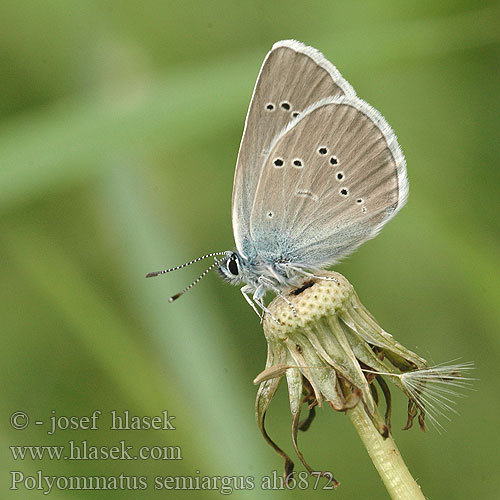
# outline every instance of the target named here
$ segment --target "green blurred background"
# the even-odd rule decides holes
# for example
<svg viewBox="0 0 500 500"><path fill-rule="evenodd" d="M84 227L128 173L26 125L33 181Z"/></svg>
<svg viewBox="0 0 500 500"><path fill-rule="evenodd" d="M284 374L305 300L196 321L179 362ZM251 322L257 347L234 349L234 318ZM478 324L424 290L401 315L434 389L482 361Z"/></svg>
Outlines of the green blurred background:
<svg viewBox="0 0 500 500"><path fill-rule="evenodd" d="M233 248L230 205L234 166L248 103L262 60L274 41L293 37L320 49L341 71L361 97L379 109L395 129L407 158L411 189L408 206L377 237L336 268L352 282L365 305L398 340L435 364L456 358L477 363L475 390L458 402L459 415L444 423L447 433L399 430L405 423L406 402L396 394L392 425L399 448L429 499L498 498L500 462L498 364L500 352L499 214L500 5L491 1L357 2L114 1L1 1L0 6L0 183L1 319L2 449L1 498L43 498L42 491L9 491L11 469L32 477L40 469L44 475L147 475L150 486L147 491L51 491L51 498L218 498L218 491L153 491L154 475L255 476L255 490L233 493L233 498L305 498L332 495L321 491L261 491L260 478L282 468L282 461L262 440L254 420L254 376L264 368L266 347L259 321L237 291L212 275L172 306L166 300L204 270L204 263L156 280L144 280L146 272L181 263L207 252ZM325 407L308 433L300 435L303 451L314 467L334 470L342 485L334 494L337 499L383 499L388 497L348 418ZM73 439L96 445L179 445L182 449L182 461L13 461L8 445L62 445ZM175 417L176 431L109 431L109 412L113 409L139 415L155 415L166 409ZM54 436L32 422L56 415L90 415L96 408L104 412L98 431L60 431ZM293 456L287 395L282 387L267 416L269 433ZM27 411L32 423L23 431L11 429L8 417L16 410Z"/></svg>

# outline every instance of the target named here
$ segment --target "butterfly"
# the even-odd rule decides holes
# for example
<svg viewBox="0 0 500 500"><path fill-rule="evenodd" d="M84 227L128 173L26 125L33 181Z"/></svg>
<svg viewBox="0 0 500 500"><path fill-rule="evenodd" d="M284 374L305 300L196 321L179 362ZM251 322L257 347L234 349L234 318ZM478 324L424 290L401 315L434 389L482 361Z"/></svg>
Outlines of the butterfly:
<svg viewBox="0 0 500 500"><path fill-rule="evenodd" d="M407 200L409 186L406 173L406 162L394 132L380 113L360 98L336 68L317 50L293 39L276 42L262 64L249 106L235 170L232 200L232 223L236 250L211 253L180 266L147 274L152 277L181 268L208 257L215 257L215 262L194 282L169 300L177 299L214 268L229 284L242 285L241 292L247 301L261 318L268 310L263 299L268 291L273 292L288 302L283 292L299 285L306 277L319 278L321 273L377 234L383 226L400 210Z"/></svg>

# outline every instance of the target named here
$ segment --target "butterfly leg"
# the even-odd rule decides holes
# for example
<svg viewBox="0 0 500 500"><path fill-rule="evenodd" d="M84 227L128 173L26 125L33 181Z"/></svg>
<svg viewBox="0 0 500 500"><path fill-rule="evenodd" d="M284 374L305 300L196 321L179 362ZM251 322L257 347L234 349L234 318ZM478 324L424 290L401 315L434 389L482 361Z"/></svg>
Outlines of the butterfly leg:
<svg viewBox="0 0 500 500"><path fill-rule="evenodd" d="M305 276L317 279L321 279L322 280L338 282L337 278L333 277L321 276L319 276L313 273L311 273L301 269L296 269L298 270L296 271Z"/></svg>
<svg viewBox="0 0 500 500"><path fill-rule="evenodd" d="M269 288L271 290L276 293L278 297L280 297L291 309L294 317L297 315L295 306L281 293L280 289L275 286L274 285L271 281L266 278L262 276L260 278L259 276L259 281Z"/></svg>
<svg viewBox="0 0 500 500"><path fill-rule="evenodd" d="M263 313L261 314L258 310L255 304L249 296L248 293L252 291L252 289L248 288L245 284L240 290L242 294L247 302L252 308L254 311L259 317L262 323L263 317Z"/></svg>
<svg viewBox="0 0 500 500"><path fill-rule="evenodd" d="M263 282L262 277L258 279L260 284L259 284L254 293L252 298L257 305L262 309L263 313L261 317L261 324L265 315L263 314L268 314L272 320L279 324L281 324L279 320L276 318L274 316L266 306L263 299L267 290L265 289L270 287L266 286Z"/></svg>
<svg viewBox="0 0 500 500"><path fill-rule="evenodd" d="M265 287L261 284L255 290L251 299L248 294L254 289L245 285L240 290L245 299L259 317L262 324L264 316L267 312L275 322L280 323L271 313L264 303L263 298L265 294ZM255 304L256 304L262 309L262 313L259 312Z"/></svg>

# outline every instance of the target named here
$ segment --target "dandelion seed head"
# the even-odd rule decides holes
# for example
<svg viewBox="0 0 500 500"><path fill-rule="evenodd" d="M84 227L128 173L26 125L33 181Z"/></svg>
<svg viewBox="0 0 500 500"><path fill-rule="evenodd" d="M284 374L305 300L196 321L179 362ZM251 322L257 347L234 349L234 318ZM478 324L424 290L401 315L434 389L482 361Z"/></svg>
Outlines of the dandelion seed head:
<svg viewBox="0 0 500 500"><path fill-rule="evenodd" d="M297 444L297 432L305 421L309 427L316 407L329 406L337 411L348 412L360 406L375 428L384 439L390 435L392 402L388 380L408 397L407 423L404 429L409 429L416 418L421 429L425 430L425 417L439 430L443 428L439 420L450 420L450 414L456 413L455 400L463 396L462 389L469 388L472 380L468 375L474 364L454 361L430 367L428 362L401 344L381 327L361 302L354 289L347 279L335 272L323 271L321 276L310 274L294 289L277 295L267 308L263 321L264 333L268 346L266 368L253 380L259 387L256 402L256 414L259 427L265 439L285 461L285 472L290 471L293 463L288 456L267 434L264 424L265 414L281 380L286 380L292 417L292 439L296 453L308 471L314 470L307 463ZM305 404L310 415L301 424L300 413ZM379 411L383 405L386 409L383 417Z"/></svg>
<svg viewBox="0 0 500 500"><path fill-rule="evenodd" d="M263 325L266 332L274 333L278 336L292 328L299 329L323 316L335 314L339 310L343 308L345 302L353 293L353 287L345 277L335 272L324 272L326 279L314 279L310 281L314 284L305 288L297 295L297 290L293 290L285 296L294 304L296 313L292 315L289 304L279 298L272 303L272 317L268 314L264 318Z"/></svg>

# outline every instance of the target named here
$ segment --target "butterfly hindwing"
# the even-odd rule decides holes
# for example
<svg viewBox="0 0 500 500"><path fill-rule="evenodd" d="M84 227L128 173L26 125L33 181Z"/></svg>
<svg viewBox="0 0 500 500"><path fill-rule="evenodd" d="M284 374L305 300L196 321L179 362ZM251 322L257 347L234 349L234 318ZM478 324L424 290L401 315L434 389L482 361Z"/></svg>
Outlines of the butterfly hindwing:
<svg viewBox="0 0 500 500"><path fill-rule="evenodd" d="M284 260L296 265L311 268L322 268L332 264L355 249L366 240L376 235L381 228L405 203L408 190L405 160L394 133L380 113L356 96L339 96L323 99L311 106L272 141L271 148L263 163L250 216L250 237L259 255L266 261Z"/></svg>

